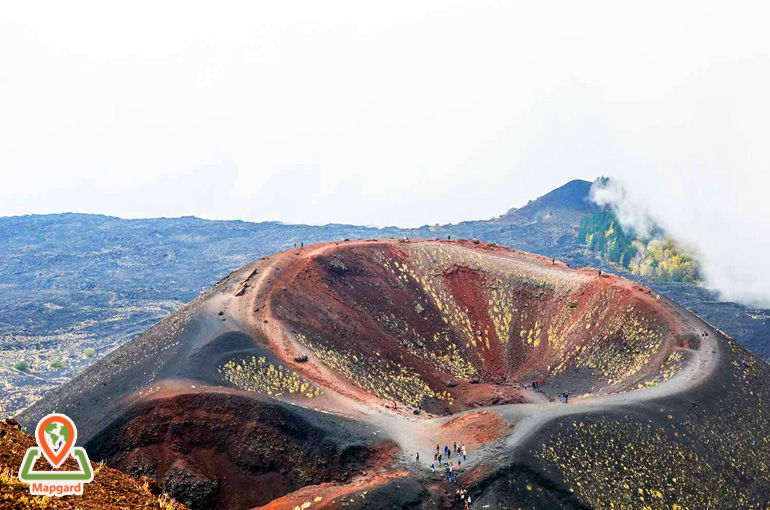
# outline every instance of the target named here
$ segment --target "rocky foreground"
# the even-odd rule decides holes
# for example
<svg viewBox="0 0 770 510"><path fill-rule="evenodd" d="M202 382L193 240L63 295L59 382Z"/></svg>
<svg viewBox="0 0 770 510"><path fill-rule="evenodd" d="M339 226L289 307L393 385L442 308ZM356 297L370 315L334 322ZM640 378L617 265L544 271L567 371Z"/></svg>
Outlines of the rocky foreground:
<svg viewBox="0 0 770 510"><path fill-rule="evenodd" d="M184 510L185 507L161 492L154 480L147 478L138 480L119 471L101 464L94 464L94 481L85 485L83 496L46 497L48 496L30 496L28 485L20 482L17 477L19 467L28 448L36 446L35 438L21 431L17 422L10 420L0 422L0 507L4 509L44 509L48 508L71 509L139 509ZM70 458L58 470L78 470L78 464ZM51 470L44 459L38 459L34 469L39 470Z"/></svg>

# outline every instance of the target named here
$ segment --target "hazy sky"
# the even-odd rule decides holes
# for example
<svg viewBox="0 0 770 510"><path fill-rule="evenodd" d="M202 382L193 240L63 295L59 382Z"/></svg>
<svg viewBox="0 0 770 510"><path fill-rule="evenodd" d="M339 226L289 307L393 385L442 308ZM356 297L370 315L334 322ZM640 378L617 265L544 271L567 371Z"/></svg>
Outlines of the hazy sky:
<svg viewBox="0 0 770 510"><path fill-rule="evenodd" d="M440 2L248 2L244 3L100 2L5 3L0 20L0 215L71 211L104 213L128 217L195 215L203 217L316 223L337 222L408 226L494 216L571 179L637 173L660 192L676 197L698 188L665 188L683 167L719 181L732 180L739 198L758 189L755 171L767 172L768 14L755 9L666 2L635 9L612 3L586 3Z"/></svg>
<svg viewBox="0 0 770 510"><path fill-rule="evenodd" d="M137 217L193 215L212 218L320 223L333 222L412 226L495 216L574 178L616 175L660 221L720 264L744 268L767 261L770 250L770 128L770 41L767 10L759 3L651 2L636 6L618 2L438 2L128 2L7 2L0 11L0 215L74 211ZM770 292L770 279L756 292Z"/></svg>

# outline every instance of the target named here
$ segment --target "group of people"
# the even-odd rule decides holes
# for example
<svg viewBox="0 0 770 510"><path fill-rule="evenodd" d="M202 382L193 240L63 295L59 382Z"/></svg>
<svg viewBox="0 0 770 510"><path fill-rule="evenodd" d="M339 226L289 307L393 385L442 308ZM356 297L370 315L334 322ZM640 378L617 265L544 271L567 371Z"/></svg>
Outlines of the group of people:
<svg viewBox="0 0 770 510"><path fill-rule="evenodd" d="M456 498L458 499L462 502L464 502L464 507L466 510L470 508L469 507L471 503L471 497L467 490L462 489L458 489L456 493Z"/></svg>
<svg viewBox="0 0 770 510"><path fill-rule="evenodd" d="M444 474L449 482L457 483L457 473L461 468L462 462L467 460L467 450L464 444L458 444L455 442L451 450L448 445L444 446L443 452L437 443L434 461L430 464L431 472L435 472L438 466L439 470L443 464L444 470ZM453 454L457 456L457 461L456 468L451 458ZM419 461L419 452L416 459Z"/></svg>
<svg viewBox="0 0 770 510"><path fill-rule="evenodd" d="M440 445L437 444L436 451L434 457L434 461L441 463L443 456L450 460L453 453L459 456L463 456L463 460L467 460L467 452L466 448L464 444L459 444L455 442L450 452L449 446L445 445L442 454L440 450Z"/></svg>

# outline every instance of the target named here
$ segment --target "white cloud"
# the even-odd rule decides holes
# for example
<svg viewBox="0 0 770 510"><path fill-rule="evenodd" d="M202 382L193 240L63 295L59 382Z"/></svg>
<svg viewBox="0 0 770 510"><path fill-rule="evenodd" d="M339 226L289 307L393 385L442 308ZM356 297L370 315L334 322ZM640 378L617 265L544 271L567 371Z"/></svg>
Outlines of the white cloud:
<svg viewBox="0 0 770 510"><path fill-rule="evenodd" d="M709 279L736 283L752 296L768 293L768 281L747 276L767 254L768 153L766 119L770 118L767 7L760 3L648 2L642 7L614 2L584 3L442 2L363 2L133 2L121 6L103 2L10 3L0 11L0 215L74 210L132 217L193 214L204 217L316 223L339 222L412 226L495 216L574 178L617 175L675 234L695 243L707 237L719 247L704 252L709 266L729 267Z"/></svg>
<svg viewBox="0 0 770 510"><path fill-rule="evenodd" d="M610 178L606 182L596 181L591 188L590 197L597 205L610 207L617 217L622 227L644 236L652 234L655 226L655 220L651 217L648 205L637 201L615 178Z"/></svg>
<svg viewBox="0 0 770 510"><path fill-rule="evenodd" d="M770 308L770 275L763 263L770 248L770 239L766 234L770 225L770 209L760 196L754 197L741 190L737 196L733 187L726 183L685 173L678 185L666 187L659 174L652 173L645 179L636 179L627 175L618 180L612 180L604 187L595 184L592 188L592 198L597 204L610 206L615 212L621 224L640 233L647 233L655 221L698 259L707 286L718 292L723 299Z"/></svg>

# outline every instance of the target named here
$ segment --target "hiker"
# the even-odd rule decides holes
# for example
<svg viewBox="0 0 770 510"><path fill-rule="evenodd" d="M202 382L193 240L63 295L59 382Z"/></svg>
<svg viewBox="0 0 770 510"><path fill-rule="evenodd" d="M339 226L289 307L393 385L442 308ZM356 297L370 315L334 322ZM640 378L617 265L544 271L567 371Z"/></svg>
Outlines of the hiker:
<svg viewBox="0 0 770 510"><path fill-rule="evenodd" d="M300 247L302 250L304 247L304 242L301 242Z"/></svg>
<svg viewBox="0 0 770 510"><path fill-rule="evenodd" d="M393 406L394 410L397 410L397 405L395 399L393 402Z"/></svg>
<svg viewBox="0 0 770 510"><path fill-rule="evenodd" d="M434 461L437 461L438 457L438 453L434 454Z"/></svg>
<svg viewBox="0 0 770 510"><path fill-rule="evenodd" d="M416 462L419 463L420 458L419 453L418 451L416 454Z"/></svg>
<svg viewBox="0 0 770 510"><path fill-rule="evenodd" d="M457 445L456 441L453 445L453 452L456 453L457 453Z"/></svg>
<svg viewBox="0 0 770 510"><path fill-rule="evenodd" d="M552 258L552 265L555 265L555 258Z"/></svg>
<svg viewBox="0 0 770 510"><path fill-rule="evenodd" d="M431 463L430 468L432 473L435 473L435 464L433 463Z"/></svg>
<svg viewBox="0 0 770 510"><path fill-rule="evenodd" d="M417 413L419 415L421 414L422 410L421 404L418 404Z"/></svg>
<svg viewBox="0 0 770 510"><path fill-rule="evenodd" d="M467 460L467 453L465 445L462 445L462 450L463 460Z"/></svg>
<svg viewBox="0 0 770 510"><path fill-rule="evenodd" d="M447 240L451 240L451 235L448 235L447 238Z"/></svg>
<svg viewBox="0 0 770 510"><path fill-rule="evenodd" d="M532 383L532 387L536 392L537 388L537 381L533 381Z"/></svg>
<svg viewBox="0 0 770 510"><path fill-rule="evenodd" d="M441 463L442 459L442 454L438 454L438 460L439 464Z"/></svg>
<svg viewBox="0 0 770 510"><path fill-rule="evenodd" d="M461 465L461 463L458 459L457 469L459 472Z"/></svg>
<svg viewBox="0 0 770 510"><path fill-rule="evenodd" d="M440 447L437 443L436 453L438 454L440 450Z"/></svg>
<svg viewBox="0 0 770 510"><path fill-rule="evenodd" d="M447 454L449 453L448 445L445 445L444 451L446 455Z"/></svg>
<svg viewBox="0 0 770 510"><path fill-rule="evenodd" d="M471 499L470 495L468 495L465 501L465 509L468 510L469 508L470 502L471 504Z"/></svg>

